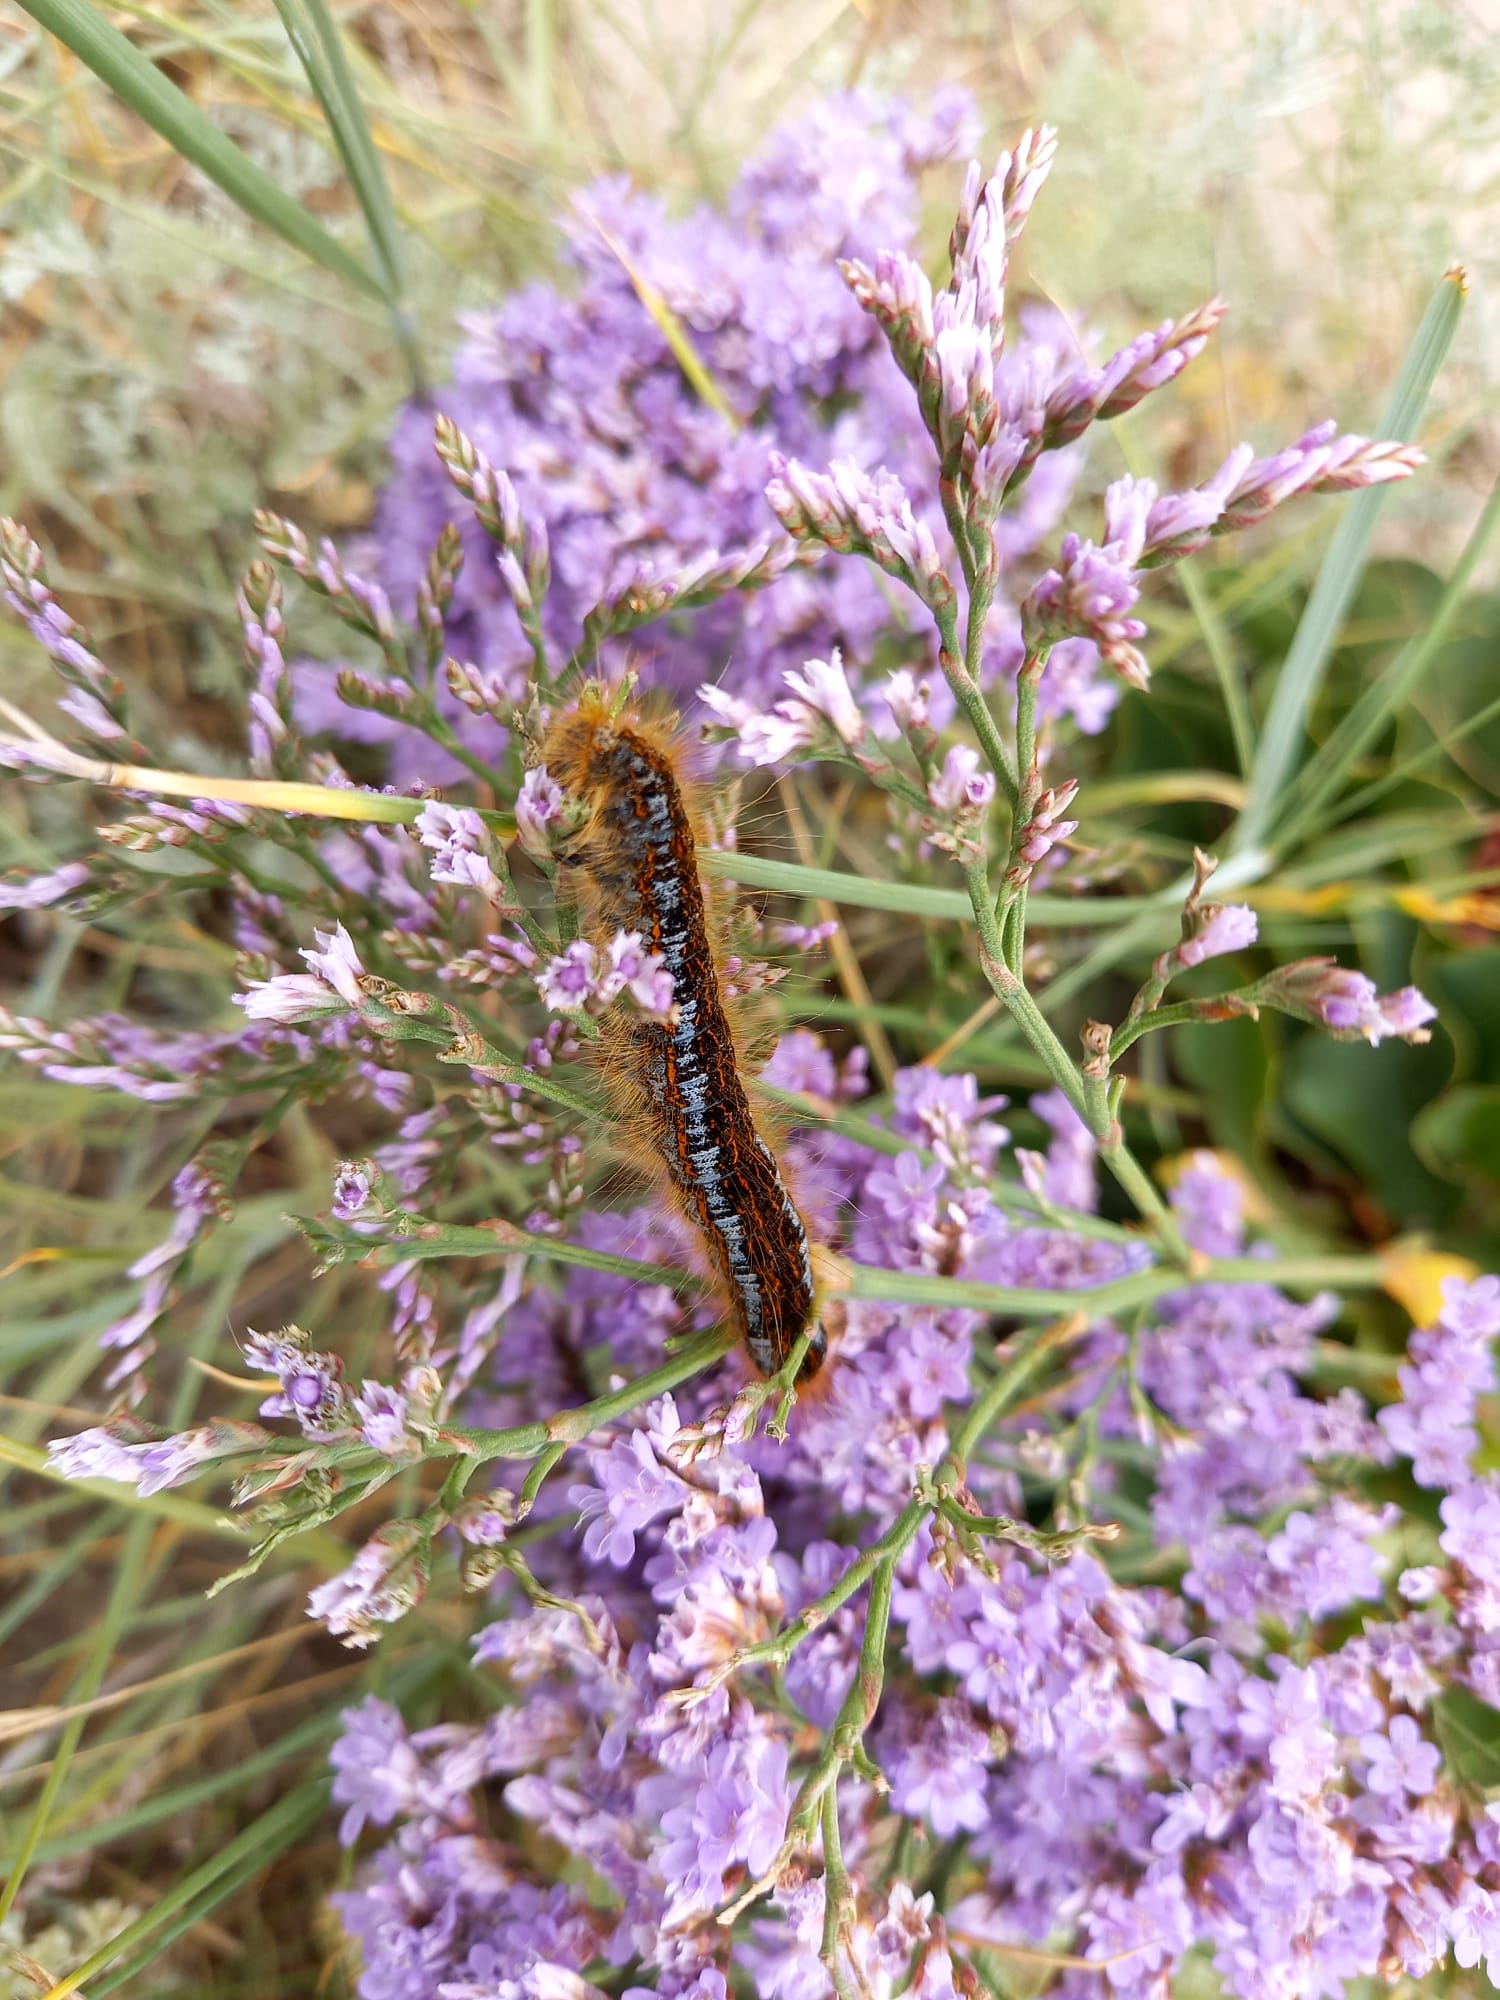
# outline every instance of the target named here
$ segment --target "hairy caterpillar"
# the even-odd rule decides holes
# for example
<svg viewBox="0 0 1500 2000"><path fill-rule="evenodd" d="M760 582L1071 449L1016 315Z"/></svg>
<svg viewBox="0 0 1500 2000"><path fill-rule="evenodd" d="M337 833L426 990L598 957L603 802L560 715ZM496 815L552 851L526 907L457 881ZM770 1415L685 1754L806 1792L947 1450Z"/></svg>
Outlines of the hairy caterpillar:
<svg viewBox="0 0 1500 2000"><path fill-rule="evenodd" d="M751 1111L713 957L710 916L698 872L693 812L680 779L670 726L650 724L634 714L613 718L606 697L589 687L575 709L554 721L542 749L548 772L588 814L563 857L587 878L590 925L602 941L619 931L639 932L649 949L661 953L674 981L677 1025L640 1021L606 1026L605 1059L623 1097L627 1120L649 1138L649 1151L688 1220L700 1230L750 1357L764 1375L782 1366L814 1312L814 1283L808 1233ZM799 1373L804 1380L818 1370L827 1350L822 1327L817 1328Z"/></svg>

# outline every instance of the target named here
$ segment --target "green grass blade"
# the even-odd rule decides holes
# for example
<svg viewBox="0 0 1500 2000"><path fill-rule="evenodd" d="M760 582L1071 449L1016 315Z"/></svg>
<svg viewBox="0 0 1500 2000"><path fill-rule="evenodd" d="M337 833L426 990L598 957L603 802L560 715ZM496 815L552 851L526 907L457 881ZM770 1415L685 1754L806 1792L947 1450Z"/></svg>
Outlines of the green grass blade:
<svg viewBox="0 0 1500 2000"><path fill-rule="evenodd" d="M272 229L320 266L391 306L395 303L386 285L270 177L87 0L21 0L28 14L69 49L175 150L212 180L243 212Z"/></svg>
<svg viewBox="0 0 1500 2000"><path fill-rule="evenodd" d="M150 1522L139 1518L130 1528L110 1599L94 1628L91 1646L68 1692L68 1705L88 1703L101 1688L119 1639L140 1596L142 1578L146 1571L153 1532ZM0 1895L0 1923L9 1914L62 1793L72 1758L88 1719L86 1708L65 1723L43 1787L21 1840L16 1858Z"/></svg>
<svg viewBox="0 0 1500 2000"><path fill-rule="evenodd" d="M329 1785L325 1778L307 1782L281 1798L225 1847L163 1893L149 1909L53 1988L59 1996L75 1991L86 1982L90 1994L107 1995L148 1967L179 1937L287 1851L320 1819L327 1809ZM124 1954L124 1964L112 1966Z"/></svg>
<svg viewBox="0 0 1500 2000"><path fill-rule="evenodd" d="M1379 778L1344 800L1330 816L1330 822L1336 824L1350 818L1357 818L1390 792L1444 758L1451 756L1456 746L1500 717L1500 697L1497 697L1422 749L1391 768Z"/></svg>
<svg viewBox="0 0 1500 2000"><path fill-rule="evenodd" d="M1349 504L1330 545L1279 676L1251 770L1249 803L1234 832L1233 850L1253 850L1267 838L1298 760L1307 718L1320 687L1343 618L1359 580L1388 487L1383 484L1357 493ZM1378 429L1378 436L1406 440L1415 430L1458 323L1465 292L1463 273L1456 269L1446 274L1424 314Z"/></svg>
<svg viewBox="0 0 1500 2000"><path fill-rule="evenodd" d="M1250 771L1254 756L1254 731L1243 673L1235 659L1225 625L1215 601L1190 559L1179 566L1177 576L1201 632L1220 690L1233 739L1237 769L1242 773Z"/></svg>
<svg viewBox="0 0 1500 2000"><path fill-rule="evenodd" d="M0 1646L4 1645L35 1611L61 1590L86 1560L99 1536L99 1523L92 1517L80 1532L68 1543L61 1545L45 1568L40 1568L27 1585L18 1591L0 1612Z"/></svg>
<svg viewBox="0 0 1500 2000"><path fill-rule="evenodd" d="M1391 665L1369 686L1306 765L1300 781L1298 804L1282 836L1289 846L1300 840L1317 818L1322 807L1341 786L1356 761L1365 754L1394 715L1408 705L1437 655L1463 603L1473 574L1500 521L1500 487L1497 483L1458 561L1427 626L1408 641Z"/></svg>
<svg viewBox="0 0 1500 2000"><path fill-rule="evenodd" d="M364 105L348 64L339 30L324 0L275 0L287 35L320 105L349 182L364 216L374 257L392 313L394 325L418 389L423 382L412 322L404 304L405 284L401 234Z"/></svg>
<svg viewBox="0 0 1500 2000"><path fill-rule="evenodd" d="M968 894L962 890L948 890L854 875L721 850L700 849L698 857L701 873L714 877L726 877L741 884L791 895L940 920L973 922L973 910Z"/></svg>

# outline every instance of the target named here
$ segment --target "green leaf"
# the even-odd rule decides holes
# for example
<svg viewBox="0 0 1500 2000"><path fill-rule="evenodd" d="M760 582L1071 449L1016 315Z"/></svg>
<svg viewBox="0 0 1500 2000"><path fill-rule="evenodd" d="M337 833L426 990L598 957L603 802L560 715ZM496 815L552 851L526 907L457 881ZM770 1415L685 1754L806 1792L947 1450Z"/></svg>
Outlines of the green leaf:
<svg viewBox="0 0 1500 2000"><path fill-rule="evenodd" d="M363 211L387 294L393 301L401 297L404 285L400 237L388 188L366 115L347 62L338 28L323 0L275 0L290 42L320 103L349 180Z"/></svg>
<svg viewBox="0 0 1500 2000"><path fill-rule="evenodd" d="M246 214L268 226L314 262L390 306L396 303L390 289L290 196L87 0L21 0L28 14L69 49L184 158L197 167Z"/></svg>
<svg viewBox="0 0 1500 2000"><path fill-rule="evenodd" d="M1492 1189L1500 1186L1500 1084L1465 1085L1449 1090L1417 1115L1410 1134L1415 1152L1434 1174L1467 1186L1479 1181Z"/></svg>
<svg viewBox="0 0 1500 2000"><path fill-rule="evenodd" d="M363 214L385 295L418 392L425 386L412 323L403 303L405 288L401 237L383 168L373 140L366 111L347 62L342 39L325 0L275 0L283 26L322 109L345 172Z"/></svg>
<svg viewBox="0 0 1500 2000"><path fill-rule="evenodd" d="M1287 784L1298 763L1308 714L1319 690L1348 604L1358 583L1388 488L1383 484L1357 493L1348 505L1323 562L1275 687L1250 774L1250 802L1235 831L1234 850L1253 850L1271 835ZM1377 430L1380 437L1406 439L1414 432L1456 329L1464 297L1462 272L1447 272L1425 312Z"/></svg>
<svg viewBox="0 0 1500 2000"><path fill-rule="evenodd" d="M1458 1203L1457 1191L1433 1175L1414 1152L1408 1134L1413 1120L1434 1098L1447 1079L1452 1059L1451 1047L1440 1033L1426 1047L1387 1042L1378 1048L1332 1041L1310 1032L1299 1038L1287 1055L1284 1098L1295 1117L1345 1162L1393 1223L1404 1228L1437 1225L1450 1217Z"/></svg>
<svg viewBox="0 0 1500 2000"><path fill-rule="evenodd" d="M1180 1027L1173 1038L1173 1060L1180 1074L1200 1091L1210 1132L1216 1145L1231 1149L1249 1163L1263 1151L1259 1134L1262 1109L1267 1099L1270 1060L1267 1039L1256 1024L1244 1019Z"/></svg>
<svg viewBox="0 0 1500 2000"><path fill-rule="evenodd" d="M890 911L938 921L974 922L973 907L966 891L945 889L782 862L738 852L699 848L698 861L702 875L801 897L823 899L847 906ZM1027 914L1035 922L1092 928L1124 924L1142 912L1172 911L1181 905L1181 893L1174 890L1155 897L1031 895Z"/></svg>
<svg viewBox="0 0 1500 2000"><path fill-rule="evenodd" d="M1282 845L1293 846L1317 820L1321 807L1341 788L1354 764L1373 746L1390 720L1412 705L1418 688L1440 656L1459 610L1466 605L1468 588L1477 565L1500 522L1500 487L1497 483L1436 606L1389 666L1383 669L1308 762L1300 777L1296 807L1280 834Z"/></svg>
<svg viewBox="0 0 1500 2000"><path fill-rule="evenodd" d="M973 922L973 907L964 890L950 890L847 874L728 851L703 848L698 855L700 871L708 877L726 877L743 884L801 897L824 899L851 906L878 909L942 920Z"/></svg>
<svg viewBox="0 0 1500 2000"><path fill-rule="evenodd" d="M1463 1081L1500 1084L1500 946L1451 955L1440 961L1427 984L1444 1026L1456 1047L1459 1075Z"/></svg>
<svg viewBox="0 0 1500 2000"><path fill-rule="evenodd" d="M1460 1779L1486 1789L1500 1785L1500 1713L1461 1687L1449 1687L1436 1697L1432 1706L1434 1727L1447 1764Z"/></svg>

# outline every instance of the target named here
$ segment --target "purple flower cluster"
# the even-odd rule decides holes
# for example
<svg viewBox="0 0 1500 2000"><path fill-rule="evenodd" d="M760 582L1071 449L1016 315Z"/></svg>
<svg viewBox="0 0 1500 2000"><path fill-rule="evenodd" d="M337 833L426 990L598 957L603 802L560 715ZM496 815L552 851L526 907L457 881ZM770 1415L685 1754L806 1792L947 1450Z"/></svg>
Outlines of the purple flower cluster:
<svg viewBox="0 0 1500 2000"><path fill-rule="evenodd" d="M1328 1300L1297 1306L1268 1284L1194 1284L1168 1296L1134 1333L1096 1322L1050 1400L1045 1451L1035 1412L1004 1419L969 1470L970 1493L986 1512L1024 1516L1023 1491L1042 1478L1096 1517L1124 1504L1123 1477L1149 1492L1151 1544L1180 1565L1180 1593L1083 1550L1061 1560L975 1542L935 1509L896 1567L883 1697L864 1740L870 1766L838 1788L841 1859L852 1894L838 1949L854 1987L956 1995L972 1949L1064 1949L1097 1965L1112 1992L1154 1997L1188 1952L1207 1952L1228 1992L1252 2000L1335 1994L1352 1977L1421 1977L1446 1955L1500 1972L1500 1824L1446 1770L1433 1719L1449 1686L1495 1697L1500 1481L1469 1469L1478 1401L1493 1390L1500 1279L1449 1288L1441 1320L1414 1340L1399 1402L1373 1420L1359 1397L1310 1389ZM839 1601L839 1577L897 1520L969 1398L979 1316L852 1304L825 1396L798 1413L790 1442L703 1445L706 1390L697 1382L587 1447L588 1476L567 1491L582 1538L546 1541L537 1573L573 1610L502 1598L475 1646L501 1697L490 1722L409 1737L384 1703L351 1711L335 1762L348 1839L365 1823L390 1831L340 1909L365 1952L364 1994L546 1992L593 1994L608 1967L631 1993L718 1994L734 1967L779 2000L821 2000L832 1991L823 1947L826 1852L819 1837L788 1838L808 1758L854 1683L865 1615L862 1592ZM913 1149L890 1158L841 1140L798 1141L795 1167L905 1268L1023 1272L1070 1249L1077 1283L1138 1262L1109 1241L1009 1224L979 1200L1006 1137L970 1080L917 1071L899 1077L894 1125ZM495 1366L508 1418L549 1406L560 1371L603 1334L625 1372L678 1321L672 1297L575 1271L558 1298L534 1294L513 1309ZM1445 1494L1432 1563L1413 1570L1392 1559L1392 1508L1358 1498L1348 1466L1388 1467L1396 1449ZM1196 1247L1219 1256L1242 1248L1238 1186L1205 1154L1180 1179L1176 1212ZM1065 1106L1036 1101L1057 1134L1040 1169L1053 1202L1093 1206L1088 1150ZM840 1087L827 1057L806 1034L780 1052L772 1073L833 1097ZM777 1698L738 1658L793 1632ZM763 1882L772 1899L732 1934L710 1917ZM890 1872L890 1815L913 1824L915 1875ZM507 1830L486 1829L478 1788L503 1786ZM940 1899L921 1892L922 1856L943 1851ZM643 1217L631 1247L660 1252Z"/></svg>
<svg viewBox="0 0 1500 2000"><path fill-rule="evenodd" d="M563 1011L580 1010L596 1016L625 993L643 1013L659 1019L671 1018L674 1007L673 982L661 954L645 951L640 933L620 931L602 951L586 940L577 940L542 969L536 980L538 993L549 1007Z"/></svg>
<svg viewBox="0 0 1500 2000"><path fill-rule="evenodd" d="M577 198L563 225L570 286L531 285L488 314L469 314L441 409L486 462L453 473L494 530L490 540L465 524L467 560L447 616L455 722L472 751L492 758L535 665L536 633L559 663L579 645L590 611L603 602L633 597L664 612L650 633L651 680L685 698L732 662L731 692L762 707L782 694L784 674L841 649L857 691L871 669L933 665L932 638L862 563L828 562L787 572L772 591L723 598L683 622L670 609L725 552L762 550L798 505L799 460L836 464L841 508L878 528L879 546L938 593L947 529L925 468L928 442L908 385L836 265L911 243L918 215L917 176L927 165L960 156L973 139L973 108L963 92L947 91L924 114L856 93L831 100L776 134L744 170L723 211L703 208L674 221L660 202L609 179ZM429 549L453 510L452 486L432 456L432 411L414 405L399 422L379 523L379 570L399 604L415 603ZM338 707L326 670L300 667L298 713L307 727L393 742L399 776L441 779L453 766L427 738L384 715ZM1025 491L997 529L1008 563L1021 563L1058 519L1080 470L1077 454L1053 452L1038 461ZM1067 375L1077 351L1061 315L1032 307L997 370L1007 383ZM1101 727L1115 696L1080 653L1069 701L1088 727ZM711 391L699 393L643 298L658 298L693 348ZM993 613L993 672L1018 657L1017 589ZM515 552L527 533L545 536L550 570L543 602ZM902 513L901 490L928 496Z"/></svg>

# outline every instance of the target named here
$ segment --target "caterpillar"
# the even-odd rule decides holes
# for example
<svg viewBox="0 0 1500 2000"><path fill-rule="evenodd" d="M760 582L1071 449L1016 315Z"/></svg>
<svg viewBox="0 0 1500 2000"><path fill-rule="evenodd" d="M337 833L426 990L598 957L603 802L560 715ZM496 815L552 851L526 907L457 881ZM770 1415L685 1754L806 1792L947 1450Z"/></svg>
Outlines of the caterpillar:
<svg viewBox="0 0 1500 2000"><path fill-rule="evenodd" d="M639 1020L607 1023L602 1043L605 1066L621 1097L627 1123L646 1135L650 1157L687 1220L700 1232L749 1356L763 1376L782 1366L815 1313L814 1283L809 1235L769 1146L757 1127L742 1080L736 1043L713 958L711 916L699 876L692 790L679 775L673 718L657 725L629 712L616 718L604 693L589 686L575 709L555 719L542 744L547 771L587 813L560 857L585 877L588 922L599 943L622 931L638 932L649 949L661 954L675 984L676 1025ZM803 1381L817 1372L826 1354L826 1336L819 1325L798 1373Z"/></svg>

